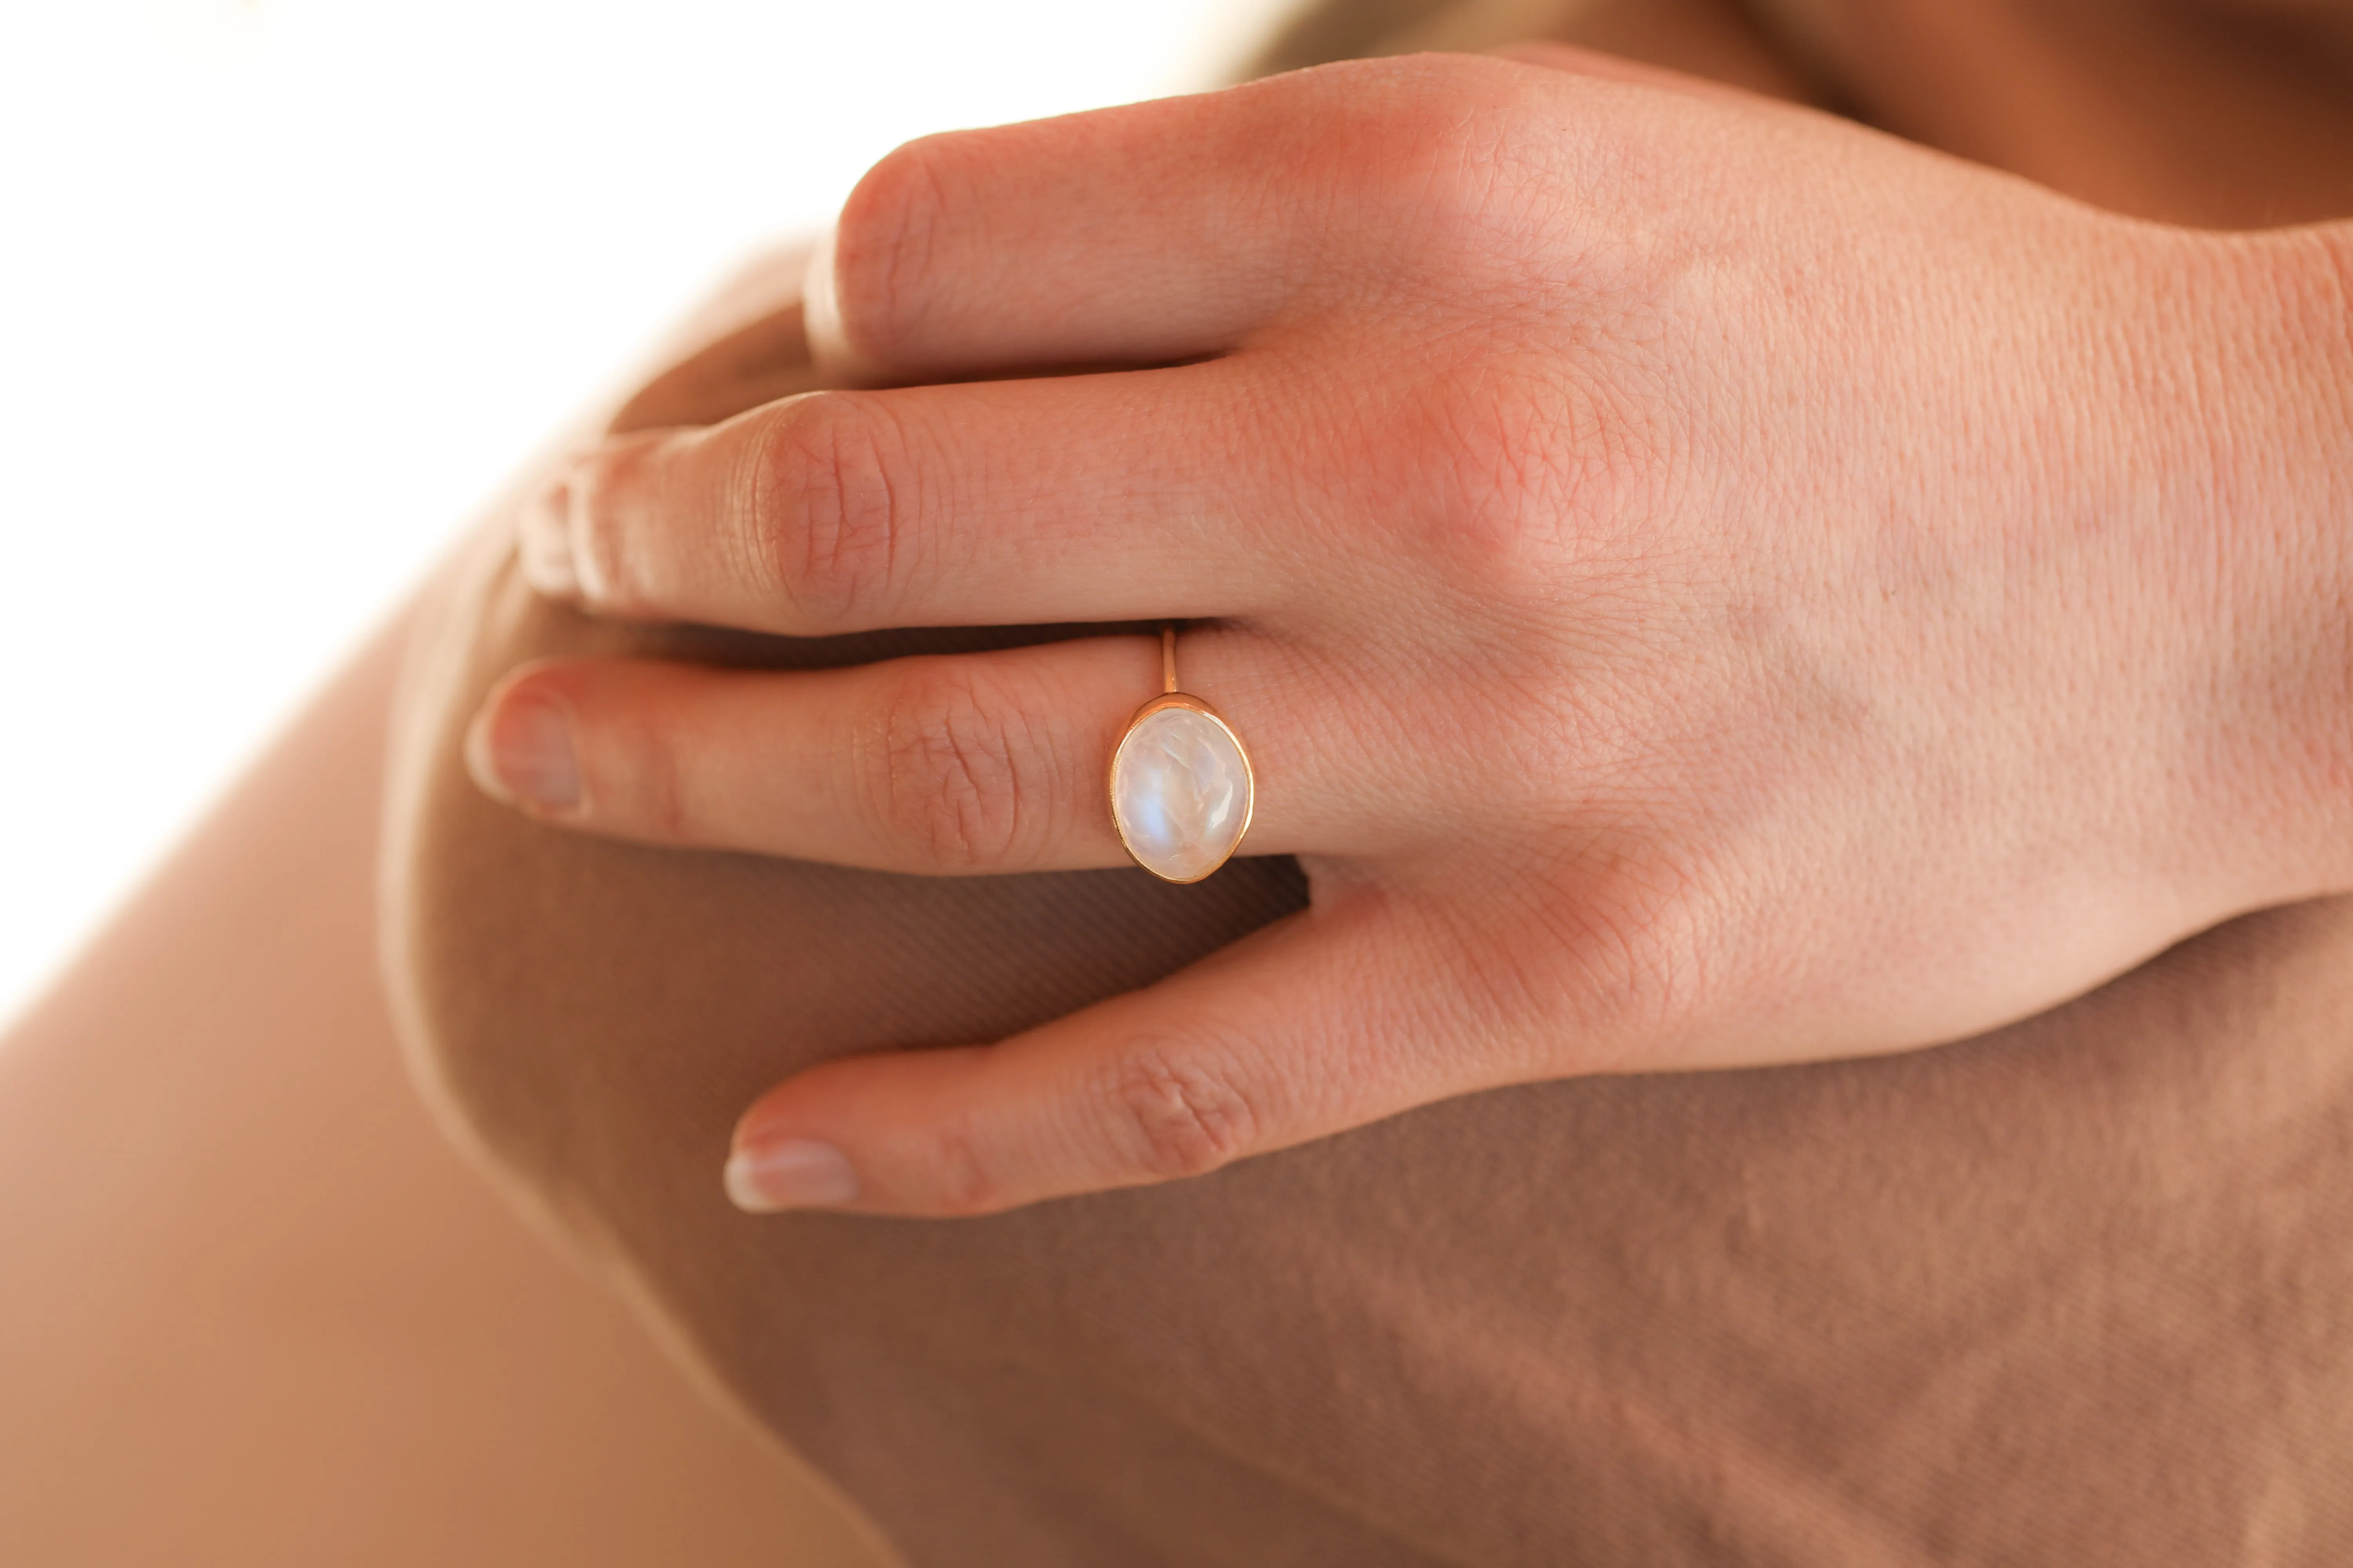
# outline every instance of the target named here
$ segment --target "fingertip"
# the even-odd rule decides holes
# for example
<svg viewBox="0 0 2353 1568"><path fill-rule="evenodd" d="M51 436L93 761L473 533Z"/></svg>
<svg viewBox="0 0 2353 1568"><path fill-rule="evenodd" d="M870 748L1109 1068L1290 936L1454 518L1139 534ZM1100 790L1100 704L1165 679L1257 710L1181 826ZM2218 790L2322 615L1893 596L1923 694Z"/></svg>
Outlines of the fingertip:
<svg viewBox="0 0 2353 1568"><path fill-rule="evenodd" d="M516 677L495 688L468 727L463 748L464 763L476 785L501 803L536 812L561 815L576 814L582 804L583 793L571 710L561 699Z"/></svg>
<svg viewBox="0 0 2353 1568"><path fill-rule="evenodd" d="M748 1214L776 1212L758 1183L749 1157L742 1152L731 1151L723 1171L723 1187L733 1207Z"/></svg>
<svg viewBox="0 0 2353 1568"><path fill-rule="evenodd" d="M861 386L881 381L880 368L856 349L849 339L841 313L837 279L837 227L828 227L810 252L804 286L804 321L812 362L829 384L844 386Z"/></svg>
<svg viewBox="0 0 2353 1568"><path fill-rule="evenodd" d="M740 1133L722 1173L724 1190L736 1207L747 1213L769 1213L809 1207L836 1207L854 1203L861 1195L862 1184L854 1167L841 1150L821 1141L796 1136L761 1138Z"/></svg>
<svg viewBox="0 0 2353 1568"><path fill-rule="evenodd" d="M722 1181L732 1202L750 1213L806 1208L846 1208L870 1215L935 1218L973 1216L1032 1201L1044 1194L1018 1195L1000 1182L1001 1138L984 1135L968 1112L990 1097L987 1088L997 1047L950 1047L849 1058L814 1066L771 1088L739 1115Z"/></svg>
<svg viewBox="0 0 2353 1568"><path fill-rule="evenodd" d="M464 738L462 754L469 776L483 793L504 805L515 804L502 779L499 776L492 755L491 739L493 705L487 701L470 721Z"/></svg>

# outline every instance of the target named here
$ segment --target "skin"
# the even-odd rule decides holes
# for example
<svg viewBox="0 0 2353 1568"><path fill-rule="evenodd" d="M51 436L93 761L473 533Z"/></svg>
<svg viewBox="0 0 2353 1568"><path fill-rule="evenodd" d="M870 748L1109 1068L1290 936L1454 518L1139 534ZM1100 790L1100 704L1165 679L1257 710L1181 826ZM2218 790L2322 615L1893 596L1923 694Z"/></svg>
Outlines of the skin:
<svg viewBox="0 0 2353 1568"><path fill-rule="evenodd" d="M878 1568L892 1561L806 1467L688 1383L615 1295L530 1235L429 1119L407 1082L378 969L372 881L393 691L412 616L382 628L46 996L0 1043L0 1562L90 1568L270 1568L675 1563Z"/></svg>
<svg viewBox="0 0 2353 1568"><path fill-rule="evenodd" d="M914 142L866 177L810 272L810 338L845 390L787 398L706 429L632 434L581 453L527 505L522 542L534 584L600 614L809 636L892 626L1183 618L1183 676L1250 744L1261 788L1248 849L1299 857L1312 907L1159 984L997 1043L819 1065L766 1096L739 1126L730 1184L740 1203L951 1215L1187 1175L1482 1087L1588 1073L1725 1067L1918 1048L2036 1013L2234 913L2352 887L2338 805L2353 761L2343 522L2353 505L2347 226L2225 237L2127 219L1823 115L1566 49L1535 56L1356 62L1214 94ZM480 782L547 821L598 833L941 876L1113 865L1121 857L1101 805L1101 764L1158 667L1145 638L1099 638L824 671L741 672L639 659L554 661L518 672L485 705L470 752Z"/></svg>
<svg viewBox="0 0 2353 1568"><path fill-rule="evenodd" d="M402 1082L372 963L368 884L391 649L387 640L347 672L43 1003L0 1043L0 1160L10 1171L8 1325L0 1375L0 1558L89 1563L460 1562L866 1562L805 1478L700 1405L600 1289L544 1254L448 1152ZM693 425L721 418L807 384L793 278L769 279L776 308L731 296L630 402L622 423ZM2148 181L2146 198L2185 222L2276 221L2275 190L2324 189L2344 138L2308 137L2196 189ZM1591 41L1758 82L1759 44L1719 32L1714 6L1596 8ZM2276 80L2256 100L2219 107L2204 153L2235 144L2226 130L2275 111ZM2113 55L2052 52L2038 79L2063 92ZM2194 1147L2152 1171L2151 1183L2216 1180ZM1881 124L1918 126L1902 93L1883 84L1865 110ZM2075 120L2060 144L2133 140L2097 118ZM1873 2L1883 40L1924 7ZM1977 133L1956 94L1944 126ZM2241 58L2202 37L2206 64Z"/></svg>

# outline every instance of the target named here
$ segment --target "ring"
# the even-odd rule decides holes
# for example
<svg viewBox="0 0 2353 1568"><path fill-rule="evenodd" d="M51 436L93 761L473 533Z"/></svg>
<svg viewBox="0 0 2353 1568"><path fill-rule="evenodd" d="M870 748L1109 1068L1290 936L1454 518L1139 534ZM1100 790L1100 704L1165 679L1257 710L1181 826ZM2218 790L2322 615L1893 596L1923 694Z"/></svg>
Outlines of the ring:
<svg viewBox="0 0 2353 1568"><path fill-rule="evenodd" d="M1246 752L1230 728L1208 702L1177 689L1175 626L1162 627L1165 691L1136 710L1113 752L1107 774L1112 821L1127 853L1139 866L1166 881L1188 884L1209 877L1234 854L1249 826L1254 806L1254 777Z"/></svg>

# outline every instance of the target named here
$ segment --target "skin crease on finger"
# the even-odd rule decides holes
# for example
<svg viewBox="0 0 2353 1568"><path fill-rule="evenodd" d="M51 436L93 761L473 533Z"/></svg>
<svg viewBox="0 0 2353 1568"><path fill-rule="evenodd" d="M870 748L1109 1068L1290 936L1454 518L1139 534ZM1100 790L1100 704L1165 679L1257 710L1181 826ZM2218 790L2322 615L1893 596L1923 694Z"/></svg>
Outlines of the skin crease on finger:
<svg viewBox="0 0 2353 1568"><path fill-rule="evenodd" d="M1346 799L1345 838L1303 816L1253 850L1300 852L1316 907L1282 938L987 1051L829 1064L786 1086L746 1123L820 1202L957 1213L1189 1172L1487 1084L1607 1068L1728 1065L1926 1046L2050 1006L2227 914L2347 885L2329 830L2349 764L2342 677L2346 418L2341 232L2221 241L2106 217L2010 180L1798 110L1492 62L1422 59L1307 73L1227 95L922 142L888 162L847 209L832 307L882 380L988 363L1049 309L1056 351L1112 347L1149 273L1090 271L1166 246L1155 226L1282 208L1310 215L1252 255L1250 225L1220 241L1244 286L1223 297L1182 276L1144 348L1225 357L1154 384L1172 402L1216 385L1263 436L1231 517L1168 519L1164 498L1194 483L1182 452L1154 455L1147 481L1083 419L973 442L912 393L821 402L836 423L888 419L891 437L822 477L836 529L859 517L884 529L882 589L787 596L836 606L836 631L892 623L927 581L917 624L986 621L954 572L920 573L942 520L982 500L1005 548L1081 586L1139 548L1243 547L1245 514L1289 570L1186 639L1189 669L1298 800ZM692 438L642 498L621 469L567 479L564 527L649 529L608 558L691 564L744 471L723 437ZM651 824L603 816L593 766L567 825L676 842L712 842L691 802L759 786L728 770L725 736L689 737L659 769L698 782ZM560 678L573 724L645 728L577 666L509 685L510 703ZM1200 1146L1136 1155L1138 1068ZM1024 777L1018 713L980 723L999 776ZM1056 202L1084 202L1106 247L1011 238L1066 233ZM1101 833L1040 850L1031 864L1106 864ZM1022 453L1052 447L1067 483L1026 492ZM849 859L821 823L771 852ZM670 577L627 600L633 609L692 613ZM733 422L754 447L808 401ZM1151 178L1154 151L1176 145L1194 172ZM1081 384L1104 413L1133 377ZM1276 150L1225 166L1223 144Z"/></svg>

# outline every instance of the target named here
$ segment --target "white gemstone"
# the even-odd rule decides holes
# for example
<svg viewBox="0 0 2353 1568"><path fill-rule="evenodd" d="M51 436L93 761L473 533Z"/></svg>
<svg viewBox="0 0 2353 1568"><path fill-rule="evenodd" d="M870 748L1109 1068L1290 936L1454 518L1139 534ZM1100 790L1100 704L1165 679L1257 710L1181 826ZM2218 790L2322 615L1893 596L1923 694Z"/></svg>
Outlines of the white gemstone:
<svg viewBox="0 0 2353 1568"><path fill-rule="evenodd" d="M1113 807L1119 830L1134 856L1149 869L1170 880L1189 881L1206 875L1231 853L1247 825L1250 802L1250 776L1239 746L1222 725L1202 713L1172 706L1149 714L1129 732L1116 757L1112 782Z"/></svg>

